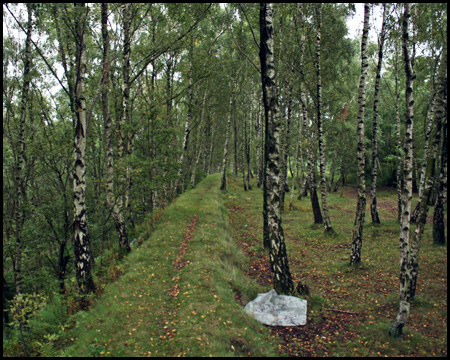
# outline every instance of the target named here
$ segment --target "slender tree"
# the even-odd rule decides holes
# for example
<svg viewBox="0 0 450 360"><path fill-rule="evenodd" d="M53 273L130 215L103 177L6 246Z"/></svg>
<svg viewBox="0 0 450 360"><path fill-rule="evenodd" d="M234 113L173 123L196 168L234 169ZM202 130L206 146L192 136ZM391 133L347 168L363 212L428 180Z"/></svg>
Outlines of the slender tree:
<svg viewBox="0 0 450 360"><path fill-rule="evenodd" d="M358 105L358 123L357 132L358 136L357 153L357 157L358 169L357 173L358 185L358 195L356 215L354 225L350 264L353 265L361 262L362 237L363 235L364 221L366 204L365 189L365 157L364 134L364 121L365 99L365 86L367 73L368 63L367 43L368 39L369 25L370 6L367 2L364 6L364 22L361 46L361 72L359 88Z"/></svg>
<svg viewBox="0 0 450 360"><path fill-rule="evenodd" d="M183 141L183 145L180 157L178 162L179 164L179 169L177 179L177 191L184 192L183 162L184 156L187 156L188 149L190 137L192 117L193 115L193 57L194 41L192 33L190 39L189 63L188 80L189 86L189 90L188 109L186 118L184 136Z"/></svg>
<svg viewBox="0 0 450 360"><path fill-rule="evenodd" d="M420 182L419 186L418 195L418 202L411 216L411 223L415 223L417 220L421 206L421 203L423 196L426 179L426 173L427 165L429 154L429 141L433 128L433 124L435 101L435 94L433 94L433 97L429 106L427 113L427 127L425 136L424 157L421 168Z"/></svg>
<svg viewBox="0 0 450 360"><path fill-rule="evenodd" d="M268 153L267 164L267 189L269 197L267 207L270 248L269 257L273 278L274 289L281 294L288 294L293 292L294 288L292 278L289 269L288 260L286 252L280 207L280 187L284 185L280 183L280 120L278 114L278 100L276 94L276 90L274 60L273 21L273 8L271 3L260 3L260 56L262 83L266 122L267 142Z"/></svg>
<svg viewBox="0 0 450 360"><path fill-rule="evenodd" d="M85 295L95 290L95 286L93 281L91 272L93 264L93 259L90 247L90 241L88 235L88 227L86 201L86 143L87 139L86 102L85 80L86 74L86 22L88 9L86 8L84 3L76 3L75 8L76 16L75 21L76 57L75 116L76 121L75 125L74 154L75 160L74 164L73 179L74 207L74 251L77 283L81 294Z"/></svg>
<svg viewBox="0 0 450 360"><path fill-rule="evenodd" d="M114 163L113 148L112 123L109 106L109 82L111 62L110 55L110 44L108 26L108 5L102 2L102 16L101 20L102 26L103 50L103 67L102 72L103 78L102 99L105 136L106 170L106 199L110 209L118 235L119 241L119 246L129 252L130 248L126 226L122 211L122 197L115 198L114 191Z"/></svg>
<svg viewBox="0 0 450 360"><path fill-rule="evenodd" d="M376 193L377 175L378 153L378 143L377 139L378 127L378 102L380 85L383 54L383 50L385 35L386 13L386 4L383 4L383 18L379 41L379 46L378 61L376 73L376 79L374 93L373 118L372 147L372 176L370 196L371 196L371 215L373 223L380 223L379 214L378 215Z"/></svg>
<svg viewBox="0 0 450 360"><path fill-rule="evenodd" d="M322 206L322 213L325 232L331 232L333 231L330 219L328 215L327 198L327 188L325 172L325 166L326 164L324 148L323 122L322 117L322 84L321 79L320 56L322 17L321 3L316 7L317 25L316 50L316 63L317 85L317 115L318 137L319 150L320 172L321 181L320 182Z"/></svg>
<svg viewBox="0 0 450 360"><path fill-rule="evenodd" d="M419 267L419 255L421 239L426 223L428 211L428 204L431 197L431 193L435 176L435 166L441 135L445 130L446 125L444 118L446 102L445 98L446 94L447 78L446 80L447 62L446 45L444 45L444 50L441 57L441 62L438 75L436 95L438 106L441 106L442 112L437 112L434 138L432 146L433 153L426 157L425 171L422 176L421 181L423 189L422 194L416 228L414 234L409 254L408 265L411 271L410 284L410 301L414 299L416 292ZM446 140L446 136L444 132L443 146L445 150ZM429 144L425 143L425 149L427 150ZM427 133L427 138L431 135Z"/></svg>
<svg viewBox="0 0 450 360"><path fill-rule="evenodd" d="M229 108L227 126L225 143L224 148L223 162L222 169L221 184L220 189L225 191L226 187L226 172L228 156L228 146L230 134L231 120L232 116L233 104L234 92L236 77L236 73L235 75L231 81L231 91L229 103Z"/></svg>
<svg viewBox="0 0 450 360"><path fill-rule="evenodd" d="M399 84L399 69L398 71L399 63L399 48L398 41L394 41L394 66L395 88L395 109L396 127L397 149L396 185L397 193L397 207L398 219L400 222L402 211L402 192L403 186L402 169L403 163L402 144L400 126L401 123L399 107L400 97L400 93L398 88Z"/></svg>
<svg viewBox="0 0 450 360"><path fill-rule="evenodd" d="M23 78L20 111L20 119L18 132L17 149L17 154L15 164L15 184L16 188L15 209L14 217L15 221L14 233L16 241L13 259L14 278L17 294L21 293L23 289L22 267L23 236L22 232L25 219L25 179L23 170L25 163L25 128L30 82L31 60L32 60L31 51L32 19L32 11L31 4L27 4L28 19L27 23L26 32Z"/></svg>
<svg viewBox="0 0 450 360"><path fill-rule="evenodd" d="M409 316L410 308L410 291L411 269L409 265L410 249L410 223L412 192L412 162L413 158L412 151L412 142L414 118L414 99L413 88L415 76L408 48L409 38L408 29L411 16L409 4L405 4L402 25L402 49L404 65L406 77L406 93L405 91L406 105L405 140L404 147L404 165L403 169L404 184L402 194L402 213L400 229L400 303L398 315L389 328L389 335L396 338L402 334L402 330Z"/></svg>
<svg viewBox="0 0 450 360"><path fill-rule="evenodd" d="M447 191L447 47L445 43L444 47L439 74L438 95L438 106L436 114L439 123L442 123L442 135L443 139L442 144L440 171L439 176L437 180L438 184L437 197L434 210L433 221L433 243L439 245L444 245L446 241L445 236L444 209L444 204Z"/></svg>

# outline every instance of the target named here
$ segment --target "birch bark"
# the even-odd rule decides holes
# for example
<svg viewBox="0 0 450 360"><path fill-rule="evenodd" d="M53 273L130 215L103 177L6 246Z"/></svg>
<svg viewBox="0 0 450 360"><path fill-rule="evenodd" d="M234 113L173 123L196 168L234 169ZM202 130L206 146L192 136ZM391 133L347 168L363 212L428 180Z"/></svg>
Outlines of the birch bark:
<svg viewBox="0 0 450 360"><path fill-rule="evenodd" d="M109 81L111 61L110 58L110 48L109 33L107 28L108 14L108 5L102 2L102 26L103 48L103 83L102 96L103 112L105 131L106 175L106 197L115 225L118 234L119 242L119 246L129 252L130 248L129 241L124 218L122 212L122 201L120 196L115 200L114 187L114 164L112 134L112 122L109 107Z"/></svg>
<svg viewBox="0 0 450 360"><path fill-rule="evenodd" d="M322 90L321 79L320 56L321 30L322 23L321 4L316 9L318 25L316 43L316 62L317 84L317 115L318 135L320 170L320 175L321 179L320 183L322 207L322 213L324 228L325 232L333 232L331 221L328 215L327 200L327 187L325 173L325 166L326 164L324 148L323 123L322 118Z"/></svg>
<svg viewBox="0 0 450 360"><path fill-rule="evenodd" d="M376 73L376 78L374 94L373 117L372 149L372 176L370 196L371 196L371 212L372 222L379 224L380 222L379 215L377 209L376 187L377 181L377 172L378 150L377 131L378 133L378 103L381 75L381 71L383 54L383 50L385 35L386 13L386 4L383 4L383 17L381 30L379 42L379 46L378 63Z"/></svg>
<svg viewBox="0 0 450 360"><path fill-rule="evenodd" d="M285 185L280 183L280 120L278 114L278 101L276 96L274 59L273 52L274 47L273 36L273 9L271 3L260 3L260 36L261 42L260 49L261 71L265 112L266 122L269 128L266 128L267 136L268 159L267 164L267 180L268 202L267 207L270 248L269 257L273 278L274 289L280 294L289 294L293 292L294 288L292 278L289 269L288 260L286 252L280 207L280 187Z"/></svg>
<svg viewBox="0 0 450 360"><path fill-rule="evenodd" d="M362 237L363 235L364 221L366 205L365 186L365 158L364 135L364 121L365 99L365 87L368 64L367 41L368 39L369 25L370 6L367 2L364 6L364 22L361 47L361 74L359 87L358 106L358 123L357 132L358 136L357 153L357 157L358 169L357 173L358 183L358 195L356 215L354 224L351 254L350 264L353 265L361 262Z"/></svg>
<svg viewBox="0 0 450 360"><path fill-rule="evenodd" d="M402 194L402 211L400 231L400 303L398 315L389 328L389 335L396 338L402 334L402 330L409 316L410 308L410 292L411 270L409 265L410 257L410 223L412 192L412 166L413 162L412 149L412 142L414 118L414 105L413 88L415 76L408 48L409 36L408 29L411 16L410 11L409 4L405 4L402 25L402 49L406 79L406 90L405 94L406 102L406 112L404 154L404 167L403 171L404 183Z"/></svg>
<svg viewBox="0 0 450 360"><path fill-rule="evenodd" d="M76 273L76 277L80 293L85 295L95 290L95 286L92 278L91 269L93 262L88 235L88 228L86 202L86 136L87 129L86 116L86 101L85 86L86 64L85 22L87 14L87 10L84 3L75 4L77 15L75 22L76 40L76 71L75 104L76 122L75 126L73 188L74 196L74 252Z"/></svg>
<svg viewBox="0 0 450 360"><path fill-rule="evenodd" d="M226 172L228 156L228 148L230 133L231 122L233 105L234 93L235 83L236 79L236 75L232 78L231 90L229 108L228 119L227 124L226 137L224 147L223 163L222 168L221 185L220 190L226 190Z"/></svg>

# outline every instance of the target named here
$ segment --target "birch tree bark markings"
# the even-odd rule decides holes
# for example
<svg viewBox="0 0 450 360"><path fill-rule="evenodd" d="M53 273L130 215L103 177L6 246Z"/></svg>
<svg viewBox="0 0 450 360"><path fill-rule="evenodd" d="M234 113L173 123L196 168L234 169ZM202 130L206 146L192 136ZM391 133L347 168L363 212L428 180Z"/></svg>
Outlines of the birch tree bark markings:
<svg viewBox="0 0 450 360"><path fill-rule="evenodd" d="M79 16L75 21L76 41L76 65L75 107L76 117L74 145L74 162L73 181L74 203L74 247L76 274L77 281L80 293L84 295L95 290L95 286L92 278L91 267L93 263L93 259L91 255L88 233L88 227L86 207L86 135L87 128L86 117L85 77L86 73L85 18L87 15L87 9L85 9L85 4L74 4L78 8Z"/></svg>
<svg viewBox="0 0 450 360"><path fill-rule="evenodd" d="M273 37L273 9L271 3L260 3L260 34L261 44L260 49L261 71L266 121L268 128L266 128L268 153L267 164L267 180L268 200L267 205L268 225L270 246L269 257L273 278L274 289L280 294L289 294L293 292L294 288L292 278L289 269L288 260L286 252L280 207L280 187L285 185L280 183L280 119L278 115L278 100L276 96L276 90L274 60L273 50L274 46Z"/></svg>
<svg viewBox="0 0 450 360"><path fill-rule="evenodd" d="M365 158L364 135L364 121L365 99L365 87L368 65L368 59L367 46L369 27L370 6L367 2L364 6L364 23L361 47L361 74L359 87L358 106L358 123L357 132L358 136L357 153L357 157L358 169L357 173L358 183L358 195L356 215L353 231L353 235L351 257L350 264L353 265L361 262L362 237L363 233L364 221L366 204L365 189Z"/></svg>
<svg viewBox="0 0 450 360"><path fill-rule="evenodd" d="M389 328L389 335L396 338L402 334L402 330L409 316L410 308L410 289L411 269L409 265L410 249L410 223L412 192L412 167L413 161L412 146L412 142L414 118L414 105L413 88L415 76L410 57L408 47L409 38L408 33L409 22L411 17L409 4L404 4L404 15L402 23L402 49L406 79L406 90L405 94L406 104L406 112L404 154L404 170L403 168L404 184L402 194L402 211L400 231L400 303L398 315Z"/></svg>

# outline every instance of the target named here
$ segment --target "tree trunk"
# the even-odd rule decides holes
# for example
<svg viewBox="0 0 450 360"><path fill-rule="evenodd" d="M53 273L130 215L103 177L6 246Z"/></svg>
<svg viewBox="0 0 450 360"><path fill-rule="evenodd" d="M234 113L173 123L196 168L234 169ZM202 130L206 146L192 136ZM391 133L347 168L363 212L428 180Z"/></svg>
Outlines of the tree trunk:
<svg viewBox="0 0 450 360"><path fill-rule="evenodd" d="M427 163L429 155L429 141L430 137L433 127L433 118L435 102L435 94L433 94L433 97L429 106L427 113L427 119L428 119L426 132L425 136L424 157L422 164L421 171L419 188L418 193L418 202L411 216L411 223L416 223L418 218L424 191L425 184Z"/></svg>
<svg viewBox="0 0 450 360"><path fill-rule="evenodd" d="M414 118L414 105L413 88L415 76L410 57L408 47L408 26L411 16L409 8L409 4L405 4L404 15L402 26L402 48L406 78L406 114L405 133L404 156L404 168L403 172L404 180L404 185L402 193L402 211L400 237L400 303L398 315L389 328L389 335L396 338L402 334L402 330L409 316L410 306L410 292L411 270L409 265L410 259L410 243L409 239L410 233L410 222L412 191L412 165L413 161L412 146L412 142Z"/></svg>
<svg viewBox="0 0 450 360"><path fill-rule="evenodd" d="M248 190L252 190L251 182L250 178L254 176L251 175L251 137L252 139L251 133L253 114L253 106L252 108L253 100L253 93L250 94L249 107L249 120L248 133L247 130L247 126L245 129L245 135L246 153L247 175L247 184Z"/></svg>
<svg viewBox="0 0 450 360"><path fill-rule="evenodd" d="M181 193L184 192L184 187L183 164L184 156L187 156L188 151L189 139L191 128L190 130L192 120L193 94L193 52L194 44L193 35L191 35L189 57L189 71L188 75L189 89L188 107L186 120L185 127L185 131L184 135L183 146L179 160L179 169L177 177L177 192Z"/></svg>
<svg viewBox="0 0 450 360"><path fill-rule="evenodd" d="M367 2L364 6L364 23L361 47L361 74L359 87L358 106L358 124L357 131L358 137L357 154L358 172L357 170L358 186L358 195L356 215L354 224L350 265L353 265L361 262L362 237L363 235L364 221L366 204L365 187L365 158L364 135L364 121L365 99L365 85L368 65L367 42L368 39L369 25L370 6Z"/></svg>
<svg viewBox="0 0 450 360"><path fill-rule="evenodd" d="M319 151L320 173L321 180L320 182L323 220L325 232L331 232L333 231L330 219L328 215L327 200L327 188L325 172L325 166L326 164L324 148L323 126L322 115L322 89L321 80L320 57L321 25L322 27L321 10L321 4L316 9L318 25L316 47L316 60L317 82L317 114L318 136Z"/></svg>
<svg viewBox="0 0 450 360"><path fill-rule="evenodd" d="M109 35L107 27L108 7L107 3L102 3L102 22L103 52L103 85L102 94L103 112L105 131L106 173L106 199L112 215L118 235L119 247L129 252L130 248L126 226L122 212L122 200L120 196L115 200L114 189L114 164L112 136L112 122L109 107L109 80L111 60L110 57L110 48Z"/></svg>
<svg viewBox="0 0 450 360"><path fill-rule="evenodd" d="M269 258L273 275L273 281L274 289L280 294L289 294L293 292L294 288L293 283L289 269L288 260L286 252L280 207L280 187L285 185L280 183L280 121L278 115L278 101L276 95L275 82L273 31L273 11L271 3L262 3L260 6L260 36L261 42L260 49L261 71L265 112L266 121L269 125L266 129L268 142L267 187L269 198L267 209L270 246Z"/></svg>
<svg viewBox="0 0 450 360"><path fill-rule="evenodd" d="M261 122L261 117L260 102L258 99L258 110L256 116L256 123L255 127L256 133L256 155L257 177L257 186L258 188L262 186L263 180L263 168L261 160L262 139L261 134L261 127L262 123Z"/></svg>
<svg viewBox="0 0 450 360"><path fill-rule="evenodd" d="M442 148L440 170L439 178L437 179L438 185L437 197L434 210L433 223L433 243L439 245L444 245L446 241L445 236L444 211L444 203L447 190L447 71L447 53L446 44L444 47L439 74L438 95L438 107L436 113L438 123L442 123L442 135L443 137Z"/></svg>
<svg viewBox="0 0 450 360"><path fill-rule="evenodd" d="M222 169L221 185L220 190L226 190L226 173L228 154L228 145L229 141L232 113L233 105L234 93L236 78L236 73L232 80L231 89L229 108L226 136L224 148L223 164Z"/></svg>
<svg viewBox="0 0 450 360"><path fill-rule="evenodd" d="M300 147L302 131L302 122L301 118L299 118L298 123L298 135L296 147L296 152L294 166L294 170L295 176L292 177L292 182L290 198L289 205L289 210L292 210L293 204L294 187L295 179L296 177L298 180L298 164L300 151ZM300 106L302 106L301 103Z"/></svg>
<svg viewBox="0 0 450 360"><path fill-rule="evenodd" d="M15 252L13 258L13 264L15 285L17 294L21 294L23 289L22 278L22 257L23 241L22 232L25 219L24 208L25 210L25 183L23 171L25 160L25 128L30 78L31 62L32 58L31 49L32 13L31 5L27 4L28 19L26 32L25 49L24 66L23 81L20 112L20 119L18 133L17 157L15 163L15 176L16 196L14 218L15 221L14 234L16 241Z"/></svg>
<svg viewBox="0 0 450 360"><path fill-rule="evenodd" d="M400 132L400 125L399 102L400 94L398 88L399 79L398 72L398 44L395 40L395 58L394 62L395 84L395 93L396 99L395 103L396 123L397 150L397 158L396 179L397 183L396 187L397 191L397 197L398 219L400 222L402 211L402 192L403 184L402 171L403 157L401 149L402 148L402 144Z"/></svg>
<svg viewBox="0 0 450 360"><path fill-rule="evenodd" d="M446 87L447 83L446 74L447 65L446 60L446 47L441 59L441 63L437 80L436 103L442 110L436 112L436 123L431 156L426 156L425 172L422 168L421 186L423 189L421 197L419 212L417 219L417 227L416 227L410 253L409 264L411 270L410 289L410 297L411 301L414 299L416 291L419 265L418 262L421 238L425 227L428 210L428 205L434 181L435 167L442 129L442 124L445 112L446 96ZM427 130L431 130L432 126L429 120ZM428 138L425 145L427 153L428 144ZM444 138L443 144L446 145L446 138ZM427 133L427 138L432 134ZM430 111L428 115L430 116Z"/></svg>
<svg viewBox="0 0 450 360"><path fill-rule="evenodd" d="M338 174L334 189L332 190L336 193L339 187L339 184L341 180L342 174L342 168L343 154L340 159L338 171Z"/></svg>
<svg viewBox="0 0 450 360"><path fill-rule="evenodd" d="M338 151L334 150L331 165L330 172L330 176L328 180L327 189L328 192L331 191L332 185L333 185L335 170L336 161L337 157L337 152Z"/></svg>
<svg viewBox="0 0 450 360"><path fill-rule="evenodd" d="M74 143L75 147L74 154L75 159L74 164L73 181L74 203L74 249L76 276L80 294L85 295L95 290L95 286L92 278L91 269L93 262L88 235L88 227L86 205L86 136L87 129L86 118L86 102L85 87L86 65L85 24L87 14L87 10L84 4L75 4L76 8L76 18L75 22L76 40L76 76L75 99L75 110L76 114L75 135ZM86 306L83 302L82 307Z"/></svg>
<svg viewBox="0 0 450 360"><path fill-rule="evenodd" d="M197 141L199 142L197 154L196 158L192 172L190 181L190 185L192 188L195 186L195 182L198 165L202 156L204 147L205 146L206 132L206 126L204 123L204 116L207 94L207 90L205 90L201 111L200 119L199 132L201 134L203 130L203 136L204 136L203 140Z"/></svg>
<svg viewBox="0 0 450 360"><path fill-rule="evenodd" d="M123 161L126 139L126 132L125 134L126 125L130 120L129 113L130 109L129 105L130 91L130 66L131 44L131 37L130 33L131 29L131 20L130 7L133 4L122 4L123 30L123 46L122 69L122 106L121 111L120 124L118 133L119 137L118 146L118 155L119 161ZM127 190L129 168L127 164L126 169L126 175L121 175L121 181L124 188L123 194L123 200L122 200L126 208L128 201L128 188Z"/></svg>
<svg viewBox="0 0 450 360"><path fill-rule="evenodd" d="M376 187L377 179L377 172L378 150L377 134L378 128L378 103L381 75L381 71L383 54L383 50L385 35L386 13L386 4L383 4L383 16L382 25L379 42L379 47L378 62L376 74L376 78L374 94L373 119L372 151L372 176L370 196L371 196L371 212L372 222L379 224L380 222L379 215L377 209Z"/></svg>

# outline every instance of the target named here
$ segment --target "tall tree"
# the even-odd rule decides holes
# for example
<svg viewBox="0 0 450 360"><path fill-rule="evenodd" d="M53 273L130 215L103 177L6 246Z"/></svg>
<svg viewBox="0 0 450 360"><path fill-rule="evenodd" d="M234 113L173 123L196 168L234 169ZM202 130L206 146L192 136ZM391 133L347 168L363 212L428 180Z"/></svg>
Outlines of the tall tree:
<svg viewBox="0 0 450 360"><path fill-rule="evenodd" d="M114 191L114 165L113 146L112 123L109 106L109 83L111 62L110 53L110 44L108 26L108 5L102 2L102 15L101 19L103 43L103 67L102 71L103 79L102 97L105 138L106 166L106 199L110 209L118 235L120 248L129 252L130 248L126 226L122 211L122 201L121 197L115 198Z"/></svg>
<svg viewBox="0 0 450 360"><path fill-rule="evenodd" d="M122 95L122 104L120 121L119 125L118 158L122 161L124 160L126 143L126 132L131 122L130 101L130 90L131 86L130 75L131 64L130 66L131 48L131 26L132 20L131 9L134 4L121 4L122 10L123 49L122 60L122 87L121 91ZM127 172L121 177L122 186L124 186L123 196L123 200L118 203L118 207L122 209L123 205L126 209L128 207L129 199L130 169L128 163L125 167ZM129 247L129 244L125 244L125 247Z"/></svg>
<svg viewBox="0 0 450 360"><path fill-rule="evenodd" d="M225 191L226 187L226 173L228 158L228 148L230 133L231 122L233 106L234 90L235 88L236 74L234 75L231 81L231 91L229 103L229 108L227 124L226 132L226 136L224 148L223 161L222 169L221 184L220 189Z"/></svg>
<svg viewBox="0 0 450 360"><path fill-rule="evenodd" d="M93 259L90 247L90 241L88 235L88 227L86 201L86 147L87 133L86 110L86 93L85 88L86 66L86 41L87 15L88 9L83 2L75 4L75 17L76 69L75 104L75 122L74 156L75 158L73 176L74 210L74 251L77 283L81 294L84 295L94 291L95 287L92 277L91 269L93 265Z"/></svg>
<svg viewBox="0 0 450 360"><path fill-rule="evenodd" d="M421 239L426 223L428 211L428 204L431 197L431 193L435 176L435 165L440 141L441 137L441 133L446 132L446 119L444 121L446 101L446 89L447 83L446 74L447 70L446 49L446 45L444 45L438 76L436 96L437 98L437 104L441 107L442 111L437 110L434 139L432 146L433 154L426 156L425 172L422 175L421 180L422 194L419 203L419 208L417 220L417 224L410 249L408 265L411 271L410 284L410 301L414 300L416 292L419 266L419 255ZM431 135L427 132L431 126L429 123L426 136L427 140L425 144L425 150L428 150L428 139ZM443 145L446 150L446 134L444 133ZM443 163L443 166L447 165Z"/></svg>
<svg viewBox="0 0 450 360"><path fill-rule="evenodd" d="M372 176L370 196L371 196L371 215L373 223L380 223L379 215L377 209L376 187L377 181L377 165L379 161L378 158L378 143L377 139L378 129L378 102L380 85L383 54L383 50L385 35L386 13L386 4L383 4L383 12L382 25L379 40L379 46L378 61L376 73L376 79L374 93L373 118L372 147Z"/></svg>
<svg viewBox="0 0 450 360"><path fill-rule="evenodd" d="M24 175L25 155L25 130L26 118L30 84L31 58L32 13L31 4L27 4L28 19L26 31L25 50L23 74L23 79L20 110L20 118L17 145L17 152L15 164L15 182L16 190L14 219L15 219L14 235L16 240L16 245L13 260L13 264L15 284L17 293L21 293L23 289L22 284L22 264L23 236L22 232L25 219L25 179Z"/></svg>
<svg viewBox="0 0 450 360"><path fill-rule="evenodd" d="M365 189L365 157L364 134L364 121L365 99L365 88L368 64L368 57L367 46L369 27L370 4L365 3L364 8L364 22L361 46L361 73L359 87L357 129L358 138L357 151L357 157L358 169L357 173L358 191L357 208L353 231L353 235L350 264L353 265L361 262L362 237L363 235L364 221L366 204Z"/></svg>
<svg viewBox="0 0 450 360"><path fill-rule="evenodd" d="M438 186L437 197L434 210L433 221L433 244L444 245L446 241L445 236L444 209L444 204L447 191L447 45L444 44L443 52L439 74L438 93L438 101L436 115L439 123L442 123L442 135L443 139L442 144L440 171L438 179L437 178Z"/></svg>
<svg viewBox="0 0 450 360"><path fill-rule="evenodd" d="M179 169L177 179L177 190L184 192L183 161L184 157L187 156L188 149L190 137L192 117L193 115L193 66L194 44L194 39L192 33L190 37L189 57L189 61L188 80L189 86L188 109L186 118L184 136L183 141L183 145L181 153L179 160Z"/></svg>
<svg viewBox="0 0 450 360"><path fill-rule="evenodd" d="M325 158L324 145L323 122L322 117L322 87L320 61L320 54L322 19L322 9L320 3L316 8L317 26L316 49L316 63L317 85L317 115L318 137L319 151L320 173L321 180L320 183L321 190L322 210L323 220L325 232L331 232L333 231L330 219L328 215L327 200L327 188L325 172L325 168L326 162Z"/></svg>
<svg viewBox="0 0 450 360"><path fill-rule="evenodd" d="M402 194L402 213L400 229L400 303L398 315L389 328L389 336L396 337L402 334L402 330L409 316L410 306L410 289L411 269L409 265L410 249L410 222L412 191L412 164L413 160L412 147L412 142L414 119L414 99L413 88L415 76L408 47L409 41L409 25L411 16L409 4L405 4L402 25L402 49L405 73L406 77L406 90L405 94L406 104L406 112L404 154L404 165L403 169L404 183Z"/></svg>
<svg viewBox="0 0 450 360"><path fill-rule="evenodd" d="M280 119L278 113L278 100L276 94L275 71L274 65L273 14L273 8L271 3L260 3L260 54L261 72L266 123L268 156L267 161L267 189L269 197L267 207L270 248L269 257L273 278L274 289L280 294L288 294L293 292L294 288L292 278L289 269L288 260L286 252L280 207L280 187L285 185L280 183Z"/></svg>

